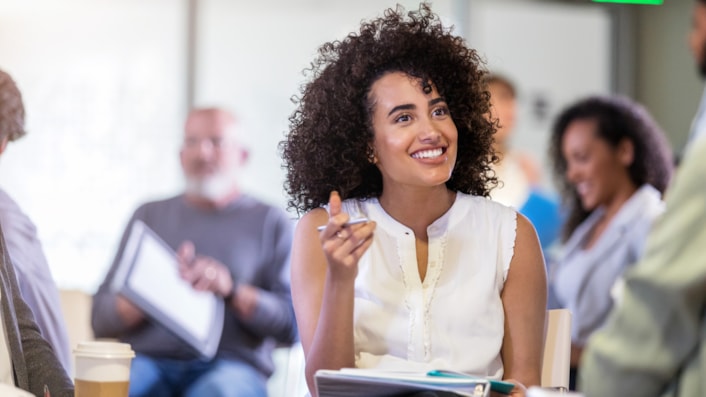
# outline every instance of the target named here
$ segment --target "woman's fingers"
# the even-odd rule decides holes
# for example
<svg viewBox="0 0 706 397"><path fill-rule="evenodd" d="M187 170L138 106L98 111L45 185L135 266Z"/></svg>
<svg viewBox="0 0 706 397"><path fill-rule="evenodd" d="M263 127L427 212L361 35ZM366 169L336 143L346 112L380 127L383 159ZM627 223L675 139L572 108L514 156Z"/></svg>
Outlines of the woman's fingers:
<svg viewBox="0 0 706 397"><path fill-rule="evenodd" d="M342 212L342 208L341 199L337 191L331 191L328 205L329 207L329 220L323 229L319 234L320 238L323 242L328 239L333 238L335 234L337 237L341 235L336 235L349 219L349 214Z"/></svg>
<svg viewBox="0 0 706 397"><path fill-rule="evenodd" d="M520 382L515 379L503 379L504 382L509 382L514 384L515 386L510 393L509 396L514 397L525 397L526 395L527 390L525 386ZM494 396L491 392L491 397L495 397Z"/></svg>
<svg viewBox="0 0 706 397"><path fill-rule="evenodd" d="M341 211L341 200L340 196L337 191L333 191L330 193L329 202L329 213L331 217L338 215Z"/></svg>
<svg viewBox="0 0 706 397"><path fill-rule="evenodd" d="M190 265L194 261L195 257L195 247L192 241L183 241L176 251L178 263L179 263L180 267L186 267Z"/></svg>
<svg viewBox="0 0 706 397"><path fill-rule="evenodd" d="M356 262L369 246L372 241L373 232L376 226L375 222L367 222L367 223L348 226L344 226L326 239L324 248L335 258L342 261L348 255L353 254Z"/></svg>
<svg viewBox="0 0 706 397"><path fill-rule="evenodd" d="M370 246L372 242L372 237L375 226L375 222L365 222L350 224L347 223L350 218L348 214L342 211L342 205L340 196L336 191L332 191L329 198L329 218L328 222L319 234L323 249L331 268L339 268L345 272L349 272L351 268L355 268L360 258Z"/></svg>

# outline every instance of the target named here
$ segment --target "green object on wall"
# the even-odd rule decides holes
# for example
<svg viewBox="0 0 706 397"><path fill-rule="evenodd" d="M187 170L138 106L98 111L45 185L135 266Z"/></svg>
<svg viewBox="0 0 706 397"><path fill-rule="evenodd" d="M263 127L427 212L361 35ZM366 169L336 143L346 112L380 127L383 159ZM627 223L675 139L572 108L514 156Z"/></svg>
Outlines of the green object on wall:
<svg viewBox="0 0 706 397"><path fill-rule="evenodd" d="M592 0L593 2L604 3L612 3L631 4L654 5L662 5L664 1L665 0Z"/></svg>

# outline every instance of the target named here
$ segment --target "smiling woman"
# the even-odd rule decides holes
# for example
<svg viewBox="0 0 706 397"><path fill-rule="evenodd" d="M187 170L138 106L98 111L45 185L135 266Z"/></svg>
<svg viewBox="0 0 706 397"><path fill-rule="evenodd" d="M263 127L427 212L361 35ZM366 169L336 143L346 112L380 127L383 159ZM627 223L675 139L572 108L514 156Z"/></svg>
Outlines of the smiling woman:
<svg viewBox="0 0 706 397"><path fill-rule="evenodd" d="M343 40L324 44L290 121L290 133L280 145L287 173L290 206L306 214L299 220L292 249L292 292L306 364L306 374L311 394L316 396L315 375L317 370L353 367L424 371L441 367L479 376L512 380L516 385L513 395L524 396L524 385L539 385L546 293L544 266L537 238L530 222L510 208L486 199L490 188L498 183L489 168L496 159L492 146L493 124L485 118L489 105L480 58L460 37L452 36L426 4L417 11L387 10L384 17L363 23L359 32L351 33ZM352 217L366 217L369 221L352 225L345 223Z"/></svg>
<svg viewBox="0 0 706 397"><path fill-rule="evenodd" d="M663 210L661 195L667 187L672 171L671 154L663 132L643 107L626 98L614 97L592 97L580 101L566 108L558 117L552 133L552 156L555 171L569 214L564 233L565 242L558 256L550 261L550 308L566 307L573 313L572 330L572 349L573 383L584 345L591 333L602 325L613 305L610 290L624 271L641 257L645 240L653 221Z"/></svg>
<svg viewBox="0 0 706 397"><path fill-rule="evenodd" d="M439 96L438 91L430 85L424 85L419 80L401 72L391 72L379 78L370 88L369 101L375 103L372 119L372 129L376 132L372 143L374 162L382 175L383 191L390 193L394 189L403 189L430 186L442 186L450 178L456 161L457 131L445 100Z"/></svg>

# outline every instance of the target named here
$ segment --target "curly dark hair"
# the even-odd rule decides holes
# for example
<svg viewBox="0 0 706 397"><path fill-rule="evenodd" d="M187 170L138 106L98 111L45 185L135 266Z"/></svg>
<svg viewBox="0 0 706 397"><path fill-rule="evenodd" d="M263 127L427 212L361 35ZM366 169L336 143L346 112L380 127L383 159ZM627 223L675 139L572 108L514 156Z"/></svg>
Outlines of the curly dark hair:
<svg viewBox="0 0 706 397"><path fill-rule="evenodd" d="M570 123L579 120L596 120L598 136L615 148L624 139L630 140L634 147L634 159L628 170L631 181L638 187L648 183L663 194L669 183L673 169L673 160L670 146L663 131L644 107L627 98L618 96L592 96L574 103L561 112L553 125L550 147L554 176L564 201L568 214L562 235L564 240L568 239L579 224L589 216L592 211L585 210L581 205L578 194L573 186L566 178L567 163L561 152L562 140Z"/></svg>
<svg viewBox="0 0 706 397"><path fill-rule="evenodd" d="M301 213L326 204L331 191L337 190L343 199L379 197L382 192L382 176L377 167L369 161L374 136L371 118L373 105L369 99L370 88L377 79L390 72L401 72L419 79L423 86L433 85L445 99L458 132L458 154L452 175L446 184L450 190L484 196L498 183L489 165L498 160L492 148L494 125L484 117L489 108L489 95L485 88L483 78L487 72L477 52L466 47L464 40L450 33L426 4L422 3L417 11L406 12L401 6L386 10L383 17L362 23L359 32L352 33L342 40L326 43L319 48L317 57L309 71L313 79L301 88L301 97L292 99L299 106L290 117L290 133L279 145L287 175L285 188L290 197L289 206Z"/></svg>
<svg viewBox="0 0 706 397"><path fill-rule="evenodd" d="M25 112L21 94L15 83L9 74L0 69L0 142L6 139L10 141L14 141L25 135L24 125L25 121Z"/></svg>

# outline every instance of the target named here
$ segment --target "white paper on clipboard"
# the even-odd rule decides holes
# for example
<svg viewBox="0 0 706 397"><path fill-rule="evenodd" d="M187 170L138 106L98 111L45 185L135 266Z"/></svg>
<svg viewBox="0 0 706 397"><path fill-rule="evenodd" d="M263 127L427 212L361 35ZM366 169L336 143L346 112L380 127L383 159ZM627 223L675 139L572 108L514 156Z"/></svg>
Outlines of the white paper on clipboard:
<svg viewBox="0 0 706 397"><path fill-rule="evenodd" d="M144 311L150 317L164 326L198 351L203 358L209 359L215 356L223 329L223 301L211 292L197 291L179 276L176 253L140 220L135 220L133 224L123 255L112 286Z"/></svg>

